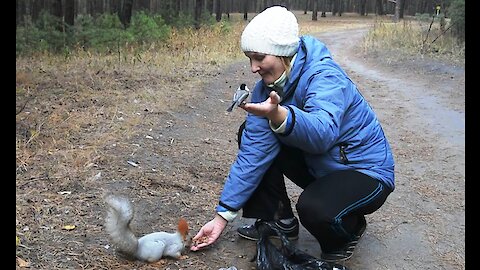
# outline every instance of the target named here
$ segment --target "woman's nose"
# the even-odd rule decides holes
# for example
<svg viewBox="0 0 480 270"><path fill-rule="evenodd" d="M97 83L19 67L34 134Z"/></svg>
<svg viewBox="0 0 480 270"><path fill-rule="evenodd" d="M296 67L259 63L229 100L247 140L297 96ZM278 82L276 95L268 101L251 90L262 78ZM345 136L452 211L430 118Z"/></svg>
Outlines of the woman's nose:
<svg viewBox="0 0 480 270"><path fill-rule="evenodd" d="M252 73L255 73L259 71L260 70L260 66L256 63L255 62L251 62L251 69Z"/></svg>

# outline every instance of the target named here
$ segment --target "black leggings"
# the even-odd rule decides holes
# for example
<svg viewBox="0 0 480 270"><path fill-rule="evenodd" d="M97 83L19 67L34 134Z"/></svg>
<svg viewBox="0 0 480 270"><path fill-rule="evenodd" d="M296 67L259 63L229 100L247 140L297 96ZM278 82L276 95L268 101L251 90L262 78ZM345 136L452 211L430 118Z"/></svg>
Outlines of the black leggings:
<svg viewBox="0 0 480 270"><path fill-rule="evenodd" d="M303 152L298 149L282 145L282 149L264 176L260 184L242 209L242 216L248 218L255 218L267 220L290 218L294 216L285 186L284 175L303 189L296 204L296 209L301 223L318 241L323 252L329 252L338 250L354 237L359 228L365 221L364 215L372 213L382 206L391 191L379 181L369 176L354 170L346 170L334 172L318 179L314 179L308 172ZM239 146L245 122L239 127L238 140Z"/></svg>

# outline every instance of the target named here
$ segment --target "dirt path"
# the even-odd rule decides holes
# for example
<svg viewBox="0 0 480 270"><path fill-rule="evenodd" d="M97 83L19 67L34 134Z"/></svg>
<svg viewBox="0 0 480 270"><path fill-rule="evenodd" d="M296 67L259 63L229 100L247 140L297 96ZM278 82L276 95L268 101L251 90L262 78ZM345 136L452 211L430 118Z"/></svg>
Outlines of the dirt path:
<svg viewBox="0 0 480 270"><path fill-rule="evenodd" d="M375 65L355 56L352 46L362 33L349 31L319 36L331 49L336 60L343 66L356 82L377 113L391 143L396 161L396 188L381 211L369 216L369 225L365 239L361 242L355 257L349 264L356 269L464 269L465 233L465 104L464 72L455 67L449 69L439 63L436 67L431 62L411 61L397 64L394 68L377 62Z"/></svg>
<svg viewBox="0 0 480 270"><path fill-rule="evenodd" d="M465 234L465 117L464 74L461 69L423 61L409 61L387 65L378 59L363 59L354 46L359 43L366 30L348 30L319 35L320 39L329 47L334 57L354 80L377 113L393 148L396 161L396 189L382 209L368 217L369 224L366 234L360 243L355 255L346 265L354 269L464 269ZM229 137L233 139L237 126L241 123L244 114L240 111L215 117L227 106L216 106L217 100L228 100L230 93L216 93L215 89L225 89L225 84L232 88L244 81L252 85L256 78L250 73L246 62L233 65L207 87L208 97L208 111L203 111L203 105L198 108L207 119L221 125L214 133L221 138ZM239 218L231 225L220 243L201 254L208 257L215 253L222 253L222 257L231 259L211 265L211 269L235 265L238 269L249 269L253 264L248 261L254 253L255 245L251 242L239 239L234 232L237 226L250 221ZM319 246L306 230L302 230L298 245L313 255L320 255ZM227 159L233 158L231 145L226 145ZM299 190L292 186L290 191L294 199L299 194Z"/></svg>

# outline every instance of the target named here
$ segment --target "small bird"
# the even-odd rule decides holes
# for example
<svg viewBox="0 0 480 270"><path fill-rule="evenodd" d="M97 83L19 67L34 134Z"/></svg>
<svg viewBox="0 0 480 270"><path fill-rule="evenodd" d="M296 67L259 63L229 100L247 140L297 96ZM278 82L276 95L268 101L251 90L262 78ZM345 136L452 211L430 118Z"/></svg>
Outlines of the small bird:
<svg viewBox="0 0 480 270"><path fill-rule="evenodd" d="M127 198L111 195L107 195L104 199L108 206L108 210L105 222L105 228L112 242L122 254L126 255L131 258L149 262L154 262L159 260L164 257L171 257L176 259L180 259L185 248L189 245L190 239L187 238L189 229L185 219L179 218L176 232L155 232L147 234L141 237L137 238L130 227L130 223L134 216L133 207Z"/></svg>
<svg viewBox="0 0 480 270"><path fill-rule="evenodd" d="M250 91L246 85L247 84L241 84L237 90L235 91L231 105L227 108L227 112L231 112L235 106L238 106L242 104L246 100L250 93Z"/></svg>

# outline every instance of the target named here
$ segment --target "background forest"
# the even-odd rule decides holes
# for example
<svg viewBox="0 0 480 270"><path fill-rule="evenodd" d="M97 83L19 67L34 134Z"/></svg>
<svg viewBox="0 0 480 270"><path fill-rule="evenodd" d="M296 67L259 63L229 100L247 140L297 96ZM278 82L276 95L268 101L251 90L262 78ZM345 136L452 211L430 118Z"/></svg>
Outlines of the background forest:
<svg viewBox="0 0 480 270"><path fill-rule="evenodd" d="M231 22L230 13L243 13L243 20L247 20L256 13L271 5L283 5L292 10L303 10L304 14L311 12L312 22L327 16L341 16L345 13L354 13L364 16L374 15L383 16L391 16L393 21L397 22L407 16L421 18L428 21L437 18L442 34L449 33L462 42L465 36L465 0L399 0L395 1L385 0L285 0L281 1L265 0L174 0L105 0L101 1L89 0L16 0L16 53L21 54L43 51L67 53L73 49L117 50L121 47L134 45L149 46L153 43L167 43L175 30L189 28L198 29L219 24L222 31L228 31Z"/></svg>

